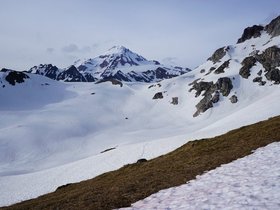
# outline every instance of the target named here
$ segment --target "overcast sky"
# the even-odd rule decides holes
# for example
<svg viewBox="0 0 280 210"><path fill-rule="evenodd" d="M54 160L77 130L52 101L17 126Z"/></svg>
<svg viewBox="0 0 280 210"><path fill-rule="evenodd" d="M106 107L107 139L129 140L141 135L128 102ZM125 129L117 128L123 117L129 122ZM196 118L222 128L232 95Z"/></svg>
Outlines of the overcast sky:
<svg viewBox="0 0 280 210"><path fill-rule="evenodd" d="M149 59L154 59L168 63L175 63L179 65L193 68L206 60L216 48L226 45L234 44L241 35L245 27L255 24L263 24L280 14L280 5L279 0L0 0L0 68L5 67L21 70L25 70L41 63L51 63L61 67L69 66L76 60L80 58L92 58L105 51L115 45L122 45Z"/></svg>

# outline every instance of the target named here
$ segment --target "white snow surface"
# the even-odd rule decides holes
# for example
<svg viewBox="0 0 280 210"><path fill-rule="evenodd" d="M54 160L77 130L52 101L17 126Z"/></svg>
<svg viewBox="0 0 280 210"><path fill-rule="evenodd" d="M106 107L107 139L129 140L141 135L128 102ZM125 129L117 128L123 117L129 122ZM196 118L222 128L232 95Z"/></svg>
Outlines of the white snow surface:
<svg viewBox="0 0 280 210"><path fill-rule="evenodd" d="M186 209L190 210L203 209L245 209L249 210L280 209L280 143L276 142L257 150L252 154L228 164L223 165L200 176L197 176L196 179L180 186L162 190L142 200L132 204L132 207L121 209L141 210L146 209L175 210Z"/></svg>
<svg viewBox="0 0 280 210"><path fill-rule="evenodd" d="M261 66L254 67L251 71L252 76L247 79L242 79L239 75L240 63L244 57L256 49L262 50L266 46L279 45L280 41L279 36L271 39L264 33L261 37L231 47L228 53L232 60L228 69L222 74L211 74L207 75L199 72L203 68L207 70L214 64L209 61L190 72L154 85L141 83L123 83L123 87L106 82L98 84L88 83L64 83L51 80L38 75L30 75L26 82L12 86L5 83L2 72L0 76L1 82L6 84L5 89L0 86L0 206L8 205L42 195L53 191L59 186L92 178L105 172L117 169L126 164L135 162L141 158L150 159L169 152L191 140L215 136L236 128L263 120L280 114L279 104L280 100L280 87L267 80L266 86L260 86L252 81ZM189 84L196 79L203 77L204 81L211 81L216 82L218 78L223 76L234 78L233 83L234 87L228 97L221 97L219 102L200 116L193 118L193 114L196 110L195 105L201 100L201 96L194 98L195 92L189 92ZM153 96L159 91L163 92L164 99L152 100ZM234 105L229 101L229 97L234 94L238 97L238 102ZM179 105L171 104L172 97L178 97ZM104 153L100 152L111 148L116 148Z"/></svg>

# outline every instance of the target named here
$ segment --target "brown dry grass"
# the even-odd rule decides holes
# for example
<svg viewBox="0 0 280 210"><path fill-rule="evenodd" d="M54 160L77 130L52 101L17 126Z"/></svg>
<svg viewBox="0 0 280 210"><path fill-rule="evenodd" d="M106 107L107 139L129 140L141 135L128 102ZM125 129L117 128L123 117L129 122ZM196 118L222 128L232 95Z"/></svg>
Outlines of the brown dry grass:
<svg viewBox="0 0 280 210"><path fill-rule="evenodd" d="M265 146L270 143L280 140L280 116L248 126L245 126L217 137L190 142L170 153L154 159L147 162L127 165L118 170L106 173L92 179L78 183L65 186L58 189L54 192L37 198L13 205L3 209L103 209L111 209L128 206L135 201L142 199L160 190L174 186L180 185L207 171L215 168L219 166L250 154L252 150Z"/></svg>

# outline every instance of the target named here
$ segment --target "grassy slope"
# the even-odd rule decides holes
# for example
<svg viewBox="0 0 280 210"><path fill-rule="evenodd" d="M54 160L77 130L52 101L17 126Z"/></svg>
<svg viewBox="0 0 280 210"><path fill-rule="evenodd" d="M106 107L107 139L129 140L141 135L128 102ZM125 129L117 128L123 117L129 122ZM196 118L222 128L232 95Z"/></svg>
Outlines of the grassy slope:
<svg viewBox="0 0 280 210"><path fill-rule="evenodd" d="M280 141L280 116L261 122L237 129L217 137L190 142L170 153L146 162L142 163L127 165L116 171L106 173L90 180L61 187L54 192L37 198L13 205L3 209L103 209L101 210L128 206L135 201L142 199L160 190L174 186L183 184L206 171L213 169L221 165L245 156L251 154L251 151L276 141Z"/></svg>

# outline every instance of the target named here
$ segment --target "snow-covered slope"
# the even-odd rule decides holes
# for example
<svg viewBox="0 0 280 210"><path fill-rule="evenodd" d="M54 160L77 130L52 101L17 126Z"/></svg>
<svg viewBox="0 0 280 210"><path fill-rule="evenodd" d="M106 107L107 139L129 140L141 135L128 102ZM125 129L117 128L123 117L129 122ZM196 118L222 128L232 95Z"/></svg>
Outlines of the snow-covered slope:
<svg viewBox="0 0 280 210"><path fill-rule="evenodd" d="M158 61L150 61L122 46L114 46L102 55L91 59L79 60L74 63L74 65L64 69L59 69L55 66L48 64L36 66L32 67L28 72L47 76L52 79L65 81L68 82L91 82L112 79L116 79L120 81L133 82L155 82L178 76L190 71L190 69L186 68L161 65Z"/></svg>
<svg viewBox="0 0 280 210"><path fill-rule="evenodd" d="M41 86L41 82L32 82L32 88L28 88L29 80L25 79L23 83L8 87L13 91L13 101L0 109L0 205L5 205L34 197L55 190L58 186L71 182L75 182L93 177L107 171L116 169L128 163L134 162L141 158L149 159L166 153L176 148L190 140L217 135L238 127L272 117L280 114L279 104L280 92L277 76L279 72L278 53L280 38L275 32L262 29L259 36L253 36L240 43L224 48L209 60L194 70L183 75L151 84L135 82L116 82L116 80L96 84L92 83L65 83L47 80L50 86ZM30 94L42 98L29 98L27 107L35 107L28 110L22 110L20 105L23 94ZM255 57L255 64L245 68L245 72L249 71L250 76L245 79L242 68L246 65L242 61L251 55ZM11 100L10 92L5 87L0 90L1 102ZM44 78L40 76L27 74L31 79ZM262 68L262 73L257 82L253 81ZM37 104L42 100L47 100L38 110ZM41 92L44 87L49 88L47 93ZM17 93L16 87L21 87L21 93ZM52 97L56 97L60 100L48 100ZM12 112L5 107L14 107ZM103 153L107 148L112 150Z"/></svg>
<svg viewBox="0 0 280 210"><path fill-rule="evenodd" d="M253 209L257 210L268 209L279 209L280 205L279 199L280 195L280 184L279 180L280 170L280 143L273 143L265 147L258 149L255 153L251 155L222 166L205 174L186 184L176 187L164 190L152 195L141 201L136 202L132 207L122 209L131 209L135 210L150 209L190 210L203 209Z"/></svg>

